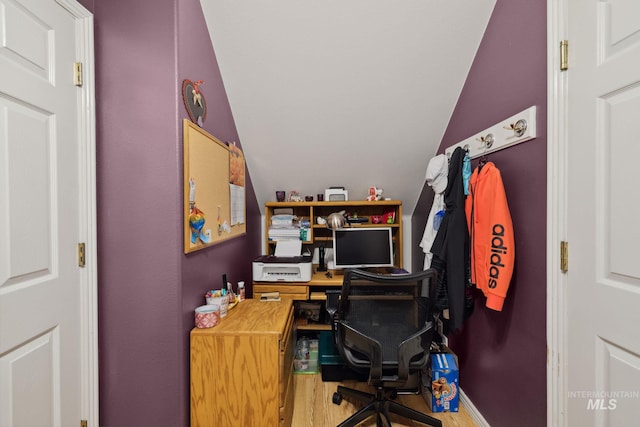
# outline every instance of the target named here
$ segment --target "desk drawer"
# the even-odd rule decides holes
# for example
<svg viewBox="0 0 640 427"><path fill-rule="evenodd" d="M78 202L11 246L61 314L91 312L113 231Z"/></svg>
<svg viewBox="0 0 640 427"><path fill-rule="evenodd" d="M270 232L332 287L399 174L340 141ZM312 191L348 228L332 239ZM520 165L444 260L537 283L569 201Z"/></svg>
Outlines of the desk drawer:
<svg viewBox="0 0 640 427"><path fill-rule="evenodd" d="M294 407L294 398L295 394L294 385L294 376L292 372L289 379L286 383L287 387L286 388L285 399L282 406L280 407L279 416L279 423L280 427L289 427L291 426Z"/></svg>
<svg viewBox="0 0 640 427"><path fill-rule="evenodd" d="M293 364L296 342L294 335L293 323L294 317L292 308L284 333L280 349L279 365L280 379L279 377L280 389L280 406L284 405L290 379L293 377Z"/></svg>
<svg viewBox="0 0 640 427"><path fill-rule="evenodd" d="M259 299L262 293L275 292L279 292L282 299L305 300L309 298L309 287L305 285L291 285L269 284L254 284L253 287L254 298Z"/></svg>

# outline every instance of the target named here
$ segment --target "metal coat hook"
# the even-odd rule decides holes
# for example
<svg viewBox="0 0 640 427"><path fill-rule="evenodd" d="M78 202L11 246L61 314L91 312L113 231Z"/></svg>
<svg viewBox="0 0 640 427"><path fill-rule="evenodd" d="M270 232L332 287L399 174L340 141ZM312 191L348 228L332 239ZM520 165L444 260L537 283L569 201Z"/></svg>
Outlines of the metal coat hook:
<svg viewBox="0 0 640 427"><path fill-rule="evenodd" d="M491 132L485 136L480 137L475 139L480 142L485 150L490 149L494 142L494 136Z"/></svg>
<svg viewBox="0 0 640 427"><path fill-rule="evenodd" d="M527 122L525 119L521 119L513 123L512 122L509 126L505 126L504 129L511 130L515 133L512 137L518 137L522 136L525 132L527 128Z"/></svg>
<svg viewBox="0 0 640 427"><path fill-rule="evenodd" d="M465 144L465 146L461 148L468 154L470 150L469 144ZM446 152L447 158L449 161L451 158L452 152L448 152L447 154Z"/></svg>

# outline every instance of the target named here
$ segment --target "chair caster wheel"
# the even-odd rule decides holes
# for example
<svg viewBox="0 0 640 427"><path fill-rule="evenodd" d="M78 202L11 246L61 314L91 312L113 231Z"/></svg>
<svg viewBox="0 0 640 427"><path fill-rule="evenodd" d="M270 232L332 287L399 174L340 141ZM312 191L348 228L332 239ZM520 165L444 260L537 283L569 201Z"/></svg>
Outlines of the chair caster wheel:
<svg viewBox="0 0 640 427"><path fill-rule="evenodd" d="M342 395L338 392L334 392L333 396L332 397L332 402L337 405L340 405L342 401Z"/></svg>

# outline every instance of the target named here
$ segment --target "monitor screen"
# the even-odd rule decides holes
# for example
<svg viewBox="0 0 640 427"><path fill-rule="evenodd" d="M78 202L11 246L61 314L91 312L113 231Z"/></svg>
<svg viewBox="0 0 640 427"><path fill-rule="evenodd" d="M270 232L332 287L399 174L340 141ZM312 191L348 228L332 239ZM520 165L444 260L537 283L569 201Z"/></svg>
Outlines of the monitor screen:
<svg viewBox="0 0 640 427"><path fill-rule="evenodd" d="M333 230L333 247L334 265L336 269L343 268L370 267L392 267L394 264L392 230L390 227L364 227L360 228L344 228Z"/></svg>

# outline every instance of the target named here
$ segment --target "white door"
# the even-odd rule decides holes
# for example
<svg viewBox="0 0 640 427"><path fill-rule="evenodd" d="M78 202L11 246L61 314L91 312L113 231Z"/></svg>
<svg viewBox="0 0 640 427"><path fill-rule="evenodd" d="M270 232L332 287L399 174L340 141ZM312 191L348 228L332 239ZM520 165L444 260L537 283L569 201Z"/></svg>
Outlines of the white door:
<svg viewBox="0 0 640 427"><path fill-rule="evenodd" d="M569 62L568 74L567 237L569 248L569 268L567 276L567 304L566 353L564 361L567 365L567 422L569 426L623 426L638 425L640 418L640 126L640 3L636 0L569 0L568 18Z"/></svg>
<svg viewBox="0 0 640 427"><path fill-rule="evenodd" d="M95 260L91 260L90 271L78 265L77 246L84 241L92 250L95 244L94 197L91 157L93 140L89 137L93 121L85 108L92 108L90 87L75 87L73 77L74 63L83 55L87 61L86 28L74 15L86 13L76 2L48 0L0 0L0 426L78 426L95 404L95 350L95 305L89 301L95 297Z"/></svg>

